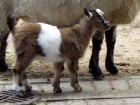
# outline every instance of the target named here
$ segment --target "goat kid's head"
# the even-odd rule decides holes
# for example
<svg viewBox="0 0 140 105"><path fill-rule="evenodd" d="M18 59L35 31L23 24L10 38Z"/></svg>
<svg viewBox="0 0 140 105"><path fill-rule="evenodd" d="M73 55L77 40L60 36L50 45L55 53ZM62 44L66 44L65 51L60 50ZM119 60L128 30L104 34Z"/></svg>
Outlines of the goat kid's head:
<svg viewBox="0 0 140 105"><path fill-rule="evenodd" d="M106 30L110 29L111 26L109 21L105 19L103 15L104 14L100 9L96 9L94 8L87 10L89 9L84 8L84 12L87 17L89 18L91 24L92 23L93 23L96 29L101 30Z"/></svg>

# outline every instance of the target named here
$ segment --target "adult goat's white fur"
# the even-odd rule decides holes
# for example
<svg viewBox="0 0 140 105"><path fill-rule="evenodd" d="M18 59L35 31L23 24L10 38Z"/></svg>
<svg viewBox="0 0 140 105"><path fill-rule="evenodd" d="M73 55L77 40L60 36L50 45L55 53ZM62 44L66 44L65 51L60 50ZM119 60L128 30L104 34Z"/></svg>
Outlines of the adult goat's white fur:
<svg viewBox="0 0 140 105"><path fill-rule="evenodd" d="M66 26L71 24L80 17L82 13L82 9L85 7L90 7L95 6L96 8L100 8L105 14L105 15L112 24L125 24L131 22L134 18L136 14L139 9L140 5L140 0L40 0L42 1L34 0L1 0L0 3L0 15L1 19L0 24L0 32L7 32L6 18L9 14L13 14L17 17L25 17L25 20L34 22L38 21L47 23L59 26ZM65 15L67 17L62 17Z"/></svg>

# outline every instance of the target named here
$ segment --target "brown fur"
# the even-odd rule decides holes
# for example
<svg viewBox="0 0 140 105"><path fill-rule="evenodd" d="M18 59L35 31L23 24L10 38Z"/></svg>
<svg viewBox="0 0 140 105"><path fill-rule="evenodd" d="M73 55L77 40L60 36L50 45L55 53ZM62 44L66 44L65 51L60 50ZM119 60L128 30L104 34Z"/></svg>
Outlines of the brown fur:
<svg viewBox="0 0 140 105"><path fill-rule="evenodd" d="M94 9L92 12L93 16L92 18L86 17L88 16L83 16L77 24L70 26L72 27L63 28L59 28L61 35L62 41L60 47L60 51L63 57L67 63L67 65L71 75L71 85L74 89L74 91L78 92L82 90L78 83L77 77L78 63L79 57L80 59L83 55L87 47L91 37L96 29L97 28L103 29L108 25L101 25L104 24L100 22L99 23L97 14ZM16 61L14 68L14 73L15 75L19 75L20 79L18 80L18 84L20 84L24 85L27 90L29 90L32 88L26 84L22 83L22 81L27 79L25 72L25 68L32 62L32 60L37 54L42 55L43 55L42 51L41 46L38 45L37 40L40 30L40 25L35 23L23 23L23 21L21 25L18 24L14 29L12 32L14 39L14 43L16 51L17 58ZM54 76L53 87L54 85L54 91L55 93L62 92L61 88L60 87L60 78L62 73L64 69L64 62L57 62L53 64L56 70ZM85 13L88 14L88 12Z"/></svg>
<svg viewBox="0 0 140 105"><path fill-rule="evenodd" d="M38 50L39 48L37 45L37 40L36 40L40 31L40 26L38 24L30 23L25 23L17 27L15 27L12 33L14 41L13 40L16 52L17 60L16 59L16 64L14 68L14 69L18 70L16 71L19 72L21 72L21 70L20 70L20 69L24 69L28 66L28 63L30 63L34 57L36 53L40 53L40 50ZM18 68L19 68L19 69L16 69ZM28 61L29 60L31 61ZM25 62L22 62L23 61Z"/></svg>
<svg viewBox="0 0 140 105"><path fill-rule="evenodd" d="M32 61L36 54L37 52L37 54L41 54L42 56L42 53L39 46L37 46L37 42L36 40L40 31L40 26L38 24L28 23L23 23L19 25L17 23L17 25L12 32L14 43L16 54L16 58L17 56L15 64L13 68L14 76L19 75L17 76L22 77L18 79L20 80L17 80L17 83L22 85L24 85L26 90L31 90L31 86L28 86L28 84L23 84L22 81L27 81L27 77L25 73L25 70Z"/></svg>
<svg viewBox="0 0 140 105"><path fill-rule="evenodd" d="M88 22L86 17L83 17L79 23L67 28L60 28L61 35L62 41L60 49L62 55L67 61L67 65L70 71L71 77L71 84L75 91L81 91L81 87L76 83L78 82L75 83L76 80L77 82L78 59L82 57L85 51L90 39L91 38L93 29L91 28L95 25L90 21L89 20ZM15 49L16 49L16 53L17 57L15 65L13 69L14 69L14 73L18 73L19 74L21 78L20 77L21 80L17 83L22 84L20 81L22 81L26 79L27 78L25 73L24 71L29 64L31 63L33 58L38 54L43 55L42 51L40 47L37 43L37 39L40 31L40 27L38 24L34 23L22 23L21 25L17 25L12 32L13 33ZM57 93L62 91L59 85L60 81L60 77L64 69L64 63L55 63L54 66L56 70L55 72L53 84L54 88L54 92ZM31 88L27 86L26 85L26 89L30 90Z"/></svg>
<svg viewBox="0 0 140 105"><path fill-rule="evenodd" d="M94 24L92 22L87 20L87 17L82 17L82 18L79 23L67 28L61 28L59 29L61 33L62 37L61 35L62 40L61 44L60 49L62 55L66 60L68 69L69 69L71 77L71 85L74 89L75 92L78 92L82 90L83 89L79 86L77 78L77 72L79 67L78 66L78 60L83 56L86 49L88 45L90 39L92 35ZM54 91L55 93L60 92L62 91L59 85L60 77L60 76L62 73L63 69L58 70L56 67L56 72L54 76L54 83L53 81Z"/></svg>
<svg viewBox="0 0 140 105"><path fill-rule="evenodd" d="M92 30L85 27L88 27L86 26L82 26L81 24L77 24L69 28L60 29L62 40L61 46L60 50L63 56L65 57L65 56L69 58L70 59L78 59L82 57L91 37L92 33ZM90 30L91 32L89 32Z"/></svg>

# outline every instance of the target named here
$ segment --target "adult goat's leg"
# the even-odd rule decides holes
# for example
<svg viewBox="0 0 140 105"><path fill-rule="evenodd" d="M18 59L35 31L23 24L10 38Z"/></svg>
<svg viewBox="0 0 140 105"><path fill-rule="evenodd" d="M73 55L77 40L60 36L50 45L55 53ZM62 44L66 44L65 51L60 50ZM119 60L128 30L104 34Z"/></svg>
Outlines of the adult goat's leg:
<svg viewBox="0 0 140 105"><path fill-rule="evenodd" d="M107 53L105 63L106 70L110 72L110 74L117 74L118 72L118 70L114 63L114 48L116 40L116 26L113 26L111 29L106 31L105 33L106 39L107 49Z"/></svg>
<svg viewBox="0 0 140 105"><path fill-rule="evenodd" d="M78 81L77 77L78 65L78 60L69 60L71 61L67 61L67 66L70 72L71 78L70 76L71 81L71 85L74 89L75 92L81 92L82 90L82 89L79 84Z"/></svg>
<svg viewBox="0 0 140 105"><path fill-rule="evenodd" d="M0 72L4 72L8 70L8 65L7 65L5 60L6 58L6 50L7 44L7 40L9 33L8 33L5 35L3 36L0 32Z"/></svg>
<svg viewBox="0 0 140 105"><path fill-rule="evenodd" d="M93 37L92 40L92 46L93 44L92 52L89 64L89 71L92 75L95 80L102 80L103 78L102 72L99 66L99 53L101 49L101 46L103 41L104 35L104 31L97 31Z"/></svg>
<svg viewBox="0 0 140 105"><path fill-rule="evenodd" d="M54 79L52 84L54 88L54 93L61 93L62 91L60 87L60 78L64 69L64 63L62 62L58 62L60 63L54 63L54 69L55 67L54 75Z"/></svg>

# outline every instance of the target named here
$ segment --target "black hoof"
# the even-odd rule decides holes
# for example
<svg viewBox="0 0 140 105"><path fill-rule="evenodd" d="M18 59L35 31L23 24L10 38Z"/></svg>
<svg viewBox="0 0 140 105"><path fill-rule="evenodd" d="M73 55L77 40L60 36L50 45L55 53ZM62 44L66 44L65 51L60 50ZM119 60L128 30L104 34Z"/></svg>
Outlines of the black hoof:
<svg viewBox="0 0 140 105"><path fill-rule="evenodd" d="M107 71L111 74L118 74L119 70L118 69L115 65L113 61L109 60L106 60L105 66Z"/></svg>
<svg viewBox="0 0 140 105"><path fill-rule="evenodd" d="M93 76L93 79L96 80L101 81L105 78L102 74L102 76Z"/></svg>
<svg viewBox="0 0 140 105"><path fill-rule="evenodd" d="M106 67L106 70L111 74L118 74L119 72L117 67L115 66L111 66L113 67Z"/></svg>
<svg viewBox="0 0 140 105"><path fill-rule="evenodd" d="M94 80L103 80L105 78L102 73L101 70L102 69L98 69L94 70L90 69L89 73L91 73L91 75L92 75Z"/></svg>

